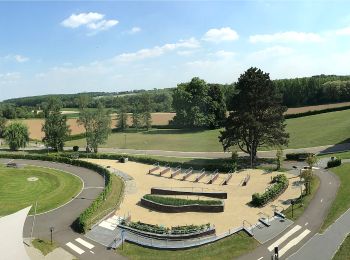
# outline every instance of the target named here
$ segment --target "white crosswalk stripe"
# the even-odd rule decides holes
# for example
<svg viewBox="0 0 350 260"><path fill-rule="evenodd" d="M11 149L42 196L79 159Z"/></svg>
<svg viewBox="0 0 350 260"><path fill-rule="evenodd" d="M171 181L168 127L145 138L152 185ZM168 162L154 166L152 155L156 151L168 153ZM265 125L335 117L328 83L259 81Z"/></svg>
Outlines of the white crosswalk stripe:
<svg viewBox="0 0 350 260"><path fill-rule="evenodd" d="M279 251L279 256L283 256L289 249L296 245L311 232L311 231L307 229L305 230L298 236L292 240L285 246Z"/></svg>
<svg viewBox="0 0 350 260"><path fill-rule="evenodd" d="M72 243L71 242L67 242L69 243L66 243L66 247L67 246L74 251L80 255L84 253L85 251L80 248Z"/></svg>
<svg viewBox="0 0 350 260"><path fill-rule="evenodd" d="M80 238L75 239L77 242L89 249L95 248L93 247L95 246L86 241Z"/></svg>
<svg viewBox="0 0 350 260"><path fill-rule="evenodd" d="M294 227L279 239L272 244L272 245L268 247L268 249L270 252L274 250L274 248L278 246L284 242L285 240L296 232L301 229L301 226L297 225Z"/></svg>

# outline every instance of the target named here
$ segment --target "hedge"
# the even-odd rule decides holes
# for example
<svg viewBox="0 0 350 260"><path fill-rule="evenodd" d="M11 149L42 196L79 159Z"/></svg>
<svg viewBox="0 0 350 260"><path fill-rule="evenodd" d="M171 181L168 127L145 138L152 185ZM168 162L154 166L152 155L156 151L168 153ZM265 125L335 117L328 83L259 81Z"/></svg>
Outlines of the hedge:
<svg viewBox="0 0 350 260"><path fill-rule="evenodd" d="M99 208L103 203L105 197L107 197L111 189L112 183L112 179L109 171L101 166L89 162L78 160L74 160L66 157L56 156L52 156L33 154L12 154L0 153L0 158L25 159L32 160L51 161L68 164L93 170L102 176L105 176L105 188L92 203L89 207L85 209L73 223L72 228L76 231L80 233L84 233L88 230L91 219L93 215L97 212Z"/></svg>
<svg viewBox="0 0 350 260"><path fill-rule="evenodd" d="M289 184L287 177L283 174L279 174L273 178L271 183L274 184L266 190L263 194L255 193L252 195L252 199L251 204L256 207L261 207L274 200L281 194L286 190Z"/></svg>
<svg viewBox="0 0 350 260"><path fill-rule="evenodd" d="M335 158L337 159L329 160L327 163L327 168L330 168L340 166L342 162L341 159Z"/></svg>
<svg viewBox="0 0 350 260"><path fill-rule="evenodd" d="M314 115L326 113L340 111L346 110L350 109L350 106L342 106L344 107L340 107L328 108L320 110L316 110L308 111L300 113L290 114L284 115L285 120L286 119L297 118Z"/></svg>
<svg viewBox="0 0 350 260"><path fill-rule="evenodd" d="M185 199L172 197L168 197L153 195L148 194L143 196L144 199L157 203L165 205L175 206L194 205L222 205L222 201L218 200L201 200Z"/></svg>
<svg viewBox="0 0 350 260"><path fill-rule="evenodd" d="M311 153L303 152L305 153L287 153L286 155L286 159L289 160L296 160L294 161L305 160L308 156L312 156L315 154Z"/></svg>
<svg viewBox="0 0 350 260"><path fill-rule="evenodd" d="M169 228L162 226L143 223L139 221L137 222L132 222L122 221L121 225L135 229L140 231L157 234L166 234L173 235L186 234L190 234L199 232L204 231L210 228L210 224L197 225L193 225L179 226Z"/></svg>

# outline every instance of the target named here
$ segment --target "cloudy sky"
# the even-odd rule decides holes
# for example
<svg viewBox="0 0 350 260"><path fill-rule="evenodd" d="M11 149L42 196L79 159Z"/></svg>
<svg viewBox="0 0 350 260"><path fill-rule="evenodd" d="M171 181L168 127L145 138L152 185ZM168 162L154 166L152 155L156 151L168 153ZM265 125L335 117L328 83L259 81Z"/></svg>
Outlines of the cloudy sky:
<svg viewBox="0 0 350 260"><path fill-rule="evenodd" d="M193 76L198 76L210 82L229 83L236 81L239 75L251 66L259 67L270 73L272 78L298 77L319 74L350 74L350 3L346 1L216 1L151 1L59 2L42 1L30 2L25 0L18 2L0 2L0 100L13 97L53 93L71 93L91 91L115 91L172 87L181 82L189 81Z"/></svg>

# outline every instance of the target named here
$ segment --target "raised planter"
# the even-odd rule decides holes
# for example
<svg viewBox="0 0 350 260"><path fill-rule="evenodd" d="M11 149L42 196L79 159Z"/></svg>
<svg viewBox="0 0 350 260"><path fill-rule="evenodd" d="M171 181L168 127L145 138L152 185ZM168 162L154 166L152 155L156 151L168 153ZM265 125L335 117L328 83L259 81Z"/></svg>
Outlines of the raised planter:
<svg viewBox="0 0 350 260"><path fill-rule="evenodd" d="M223 212L224 210L224 204L220 205L201 205L197 204L189 205L183 205L179 206L167 205L162 204L151 201L144 198L141 198L141 205L145 207L156 211L170 213L192 212L207 212L212 213Z"/></svg>
<svg viewBox="0 0 350 260"><path fill-rule="evenodd" d="M212 235L214 235L216 232L215 228L211 227L205 230L199 232L186 234L160 234L143 231L129 227L125 225L119 224L118 227L143 236L148 237L167 240L177 240L190 239L207 236Z"/></svg>
<svg viewBox="0 0 350 260"><path fill-rule="evenodd" d="M151 194L164 195L194 195L210 197L212 198L227 199L227 193L225 192L218 192L212 191L204 192L199 192L193 191L175 190L163 188L151 188Z"/></svg>

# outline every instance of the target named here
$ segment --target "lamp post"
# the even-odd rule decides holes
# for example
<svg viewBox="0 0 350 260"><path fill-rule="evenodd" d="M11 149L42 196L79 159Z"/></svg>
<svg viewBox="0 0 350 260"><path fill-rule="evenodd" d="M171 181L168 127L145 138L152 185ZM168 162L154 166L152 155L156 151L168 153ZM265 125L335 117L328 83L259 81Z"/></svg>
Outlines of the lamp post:
<svg viewBox="0 0 350 260"><path fill-rule="evenodd" d="M53 243L53 234L54 228L52 225L50 228L50 233L51 237L50 235L51 239L51 246Z"/></svg>
<svg viewBox="0 0 350 260"><path fill-rule="evenodd" d="M301 178L302 168L298 168L297 166L292 166L294 169L299 170L300 184L300 190L301 194L300 196L301 202L301 206L303 206L303 194L302 183Z"/></svg>

